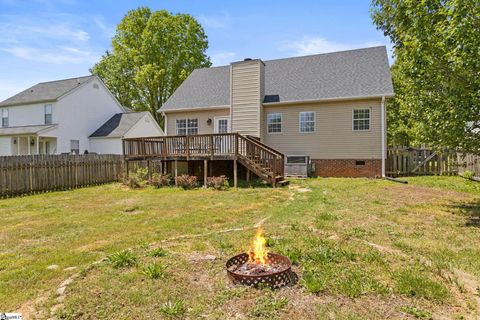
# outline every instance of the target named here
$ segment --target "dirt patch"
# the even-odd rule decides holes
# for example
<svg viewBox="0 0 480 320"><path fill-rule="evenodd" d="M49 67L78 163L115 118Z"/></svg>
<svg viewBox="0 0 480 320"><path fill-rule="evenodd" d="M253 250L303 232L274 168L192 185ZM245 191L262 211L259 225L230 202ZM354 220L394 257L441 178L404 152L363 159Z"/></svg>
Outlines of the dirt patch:
<svg viewBox="0 0 480 320"><path fill-rule="evenodd" d="M449 190L436 189L429 187L414 185L392 185L383 187L383 192L379 192L383 200L388 201L397 205L415 205L437 201L440 203L447 203L453 199L458 201L459 200L469 198L465 193Z"/></svg>

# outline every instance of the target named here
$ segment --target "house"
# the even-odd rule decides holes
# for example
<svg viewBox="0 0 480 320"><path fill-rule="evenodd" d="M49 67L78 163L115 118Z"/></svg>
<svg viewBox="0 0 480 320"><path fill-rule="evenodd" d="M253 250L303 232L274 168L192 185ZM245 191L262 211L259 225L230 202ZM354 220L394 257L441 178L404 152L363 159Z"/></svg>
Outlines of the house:
<svg viewBox="0 0 480 320"><path fill-rule="evenodd" d="M76 78L40 83L5 100L0 103L0 114L2 118L0 130L0 155L19 155L71 153L80 154L86 152L122 154L121 141L122 137L147 136L163 136L163 132L149 113L132 113L120 104L97 76L86 76Z"/></svg>
<svg viewBox="0 0 480 320"><path fill-rule="evenodd" d="M377 177L384 175L386 151L386 100L394 95L386 48L379 46L338 52L274 60L247 59L224 66L194 70L159 110L165 117L165 137L149 140L147 145L139 141L125 141L127 159L147 156L165 160L166 171L177 173L179 166L187 167L189 174L216 175L212 167L223 166L227 172L237 172L237 160L245 168L247 177L250 171L274 185L285 175L298 175L298 169L309 163L316 176ZM207 161L212 162L207 173ZM228 164L219 164L226 159Z"/></svg>

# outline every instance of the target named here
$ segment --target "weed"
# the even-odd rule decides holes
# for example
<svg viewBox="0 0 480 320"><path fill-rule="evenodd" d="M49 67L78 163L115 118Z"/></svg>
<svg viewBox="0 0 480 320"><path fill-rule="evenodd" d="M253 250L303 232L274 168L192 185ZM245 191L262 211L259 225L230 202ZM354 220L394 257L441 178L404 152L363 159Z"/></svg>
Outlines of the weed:
<svg viewBox="0 0 480 320"><path fill-rule="evenodd" d="M413 316L418 319L432 319L432 317L430 313L419 308L412 306L403 306L401 310L406 313Z"/></svg>
<svg viewBox="0 0 480 320"><path fill-rule="evenodd" d="M170 299L160 307L160 313L165 316L171 318L176 318L180 317L185 314L186 308L183 300L175 300L173 303Z"/></svg>
<svg viewBox="0 0 480 320"><path fill-rule="evenodd" d="M163 278L166 276L165 271L165 266L162 264L155 262L146 265L142 267L141 272L141 274L145 275L151 279L156 279Z"/></svg>
<svg viewBox="0 0 480 320"><path fill-rule="evenodd" d="M285 297L277 297L272 294L268 294L257 299L253 308L251 309L250 314L253 317L263 318L270 319L276 316L279 311L286 307L288 303L288 299Z"/></svg>
<svg viewBox="0 0 480 320"><path fill-rule="evenodd" d="M422 297L431 300L443 301L448 295L448 291L443 284L437 282L432 280L425 275L424 275L422 271L417 268L400 271L396 276L395 274L396 282L396 289L398 293L404 294L411 297Z"/></svg>
<svg viewBox="0 0 480 320"><path fill-rule="evenodd" d="M154 248L156 249L152 249L148 254L149 256L154 257L163 257L167 255L168 253L165 249L161 248Z"/></svg>
<svg viewBox="0 0 480 320"><path fill-rule="evenodd" d="M127 250L124 250L113 253L112 255L108 256L108 260L112 265L115 268L119 268L128 267L136 265L137 261L136 257L134 255L131 251Z"/></svg>

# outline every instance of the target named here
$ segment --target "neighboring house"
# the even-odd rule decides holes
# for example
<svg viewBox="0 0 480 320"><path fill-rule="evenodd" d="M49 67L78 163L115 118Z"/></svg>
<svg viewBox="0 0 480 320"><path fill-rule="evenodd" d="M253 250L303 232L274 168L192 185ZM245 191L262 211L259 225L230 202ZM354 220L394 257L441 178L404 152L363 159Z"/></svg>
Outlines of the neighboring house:
<svg viewBox="0 0 480 320"><path fill-rule="evenodd" d="M97 150L98 153L111 154L123 154L122 139L129 138L155 136L160 136L164 133L150 113L151 112L131 112L116 114L106 122L90 136L90 146L92 150Z"/></svg>
<svg viewBox="0 0 480 320"><path fill-rule="evenodd" d="M97 75L82 77L49 82L40 83L0 103L0 115L2 116L0 130L0 155L58 154L63 153L70 153L81 154L86 151L100 153L122 153L122 150L113 146L113 136L109 138L108 143L101 143L89 137L108 120L115 116L120 119L124 117L120 115L130 110L121 106ZM136 122L128 121L120 121L123 130L130 125L131 137L136 131L143 136L156 136L164 134L156 123L152 126L153 117L141 113L136 116L130 113L127 118L138 118ZM148 118L150 122L145 130L137 127L143 126L141 119ZM121 144L121 136L117 136L117 145ZM107 145L107 149L102 148Z"/></svg>
<svg viewBox="0 0 480 320"><path fill-rule="evenodd" d="M165 135L185 135L233 132L256 137L263 143L286 155L286 175L290 164L303 163L310 160L318 176L380 176L384 174L386 151L385 100L394 95L386 49L382 46L346 51L266 61L248 59L225 66L195 70L182 84L159 110L165 117Z"/></svg>

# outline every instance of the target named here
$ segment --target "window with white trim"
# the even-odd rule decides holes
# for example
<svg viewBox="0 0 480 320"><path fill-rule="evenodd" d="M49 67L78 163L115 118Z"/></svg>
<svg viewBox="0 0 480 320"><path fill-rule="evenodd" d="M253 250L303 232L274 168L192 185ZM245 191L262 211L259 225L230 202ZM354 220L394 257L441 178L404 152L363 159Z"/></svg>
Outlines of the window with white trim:
<svg viewBox="0 0 480 320"><path fill-rule="evenodd" d="M281 133L282 131L282 113L271 113L267 114L267 133L271 134L272 133Z"/></svg>
<svg viewBox="0 0 480 320"><path fill-rule="evenodd" d="M179 135L194 135L198 134L198 119L194 118L196 119L176 119L176 134Z"/></svg>
<svg viewBox="0 0 480 320"><path fill-rule="evenodd" d="M315 112L307 111L305 112L300 112L299 115L299 132L302 133L310 133L315 132Z"/></svg>
<svg viewBox="0 0 480 320"><path fill-rule="evenodd" d="M52 124L52 104L45 104L44 107L44 123L47 124Z"/></svg>
<svg viewBox="0 0 480 320"><path fill-rule="evenodd" d="M79 145L79 140L70 140L71 152L73 154L74 154L78 155L80 150Z"/></svg>
<svg viewBox="0 0 480 320"><path fill-rule="evenodd" d="M9 110L5 108L3 109L2 110L2 114L1 112L2 118L2 123L1 123L4 128L9 126Z"/></svg>
<svg viewBox="0 0 480 320"><path fill-rule="evenodd" d="M364 108L366 109L354 109L353 112L353 130L356 131L366 131L370 130L371 112L369 108Z"/></svg>

